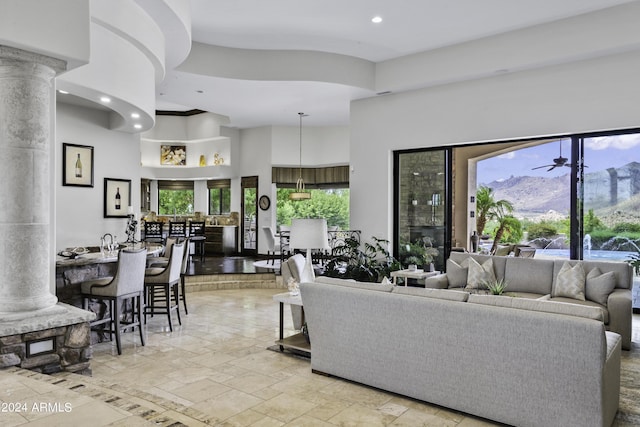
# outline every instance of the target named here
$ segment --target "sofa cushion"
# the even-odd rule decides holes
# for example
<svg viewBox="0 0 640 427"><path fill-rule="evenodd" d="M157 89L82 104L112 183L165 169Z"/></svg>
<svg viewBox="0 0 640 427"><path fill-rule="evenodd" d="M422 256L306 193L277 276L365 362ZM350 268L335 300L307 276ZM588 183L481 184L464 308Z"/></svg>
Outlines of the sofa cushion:
<svg viewBox="0 0 640 427"><path fill-rule="evenodd" d="M572 267L569 262L565 262L559 272L553 285L551 296L554 297L565 297L583 301L585 300L585 273L581 263L575 263Z"/></svg>
<svg viewBox="0 0 640 427"><path fill-rule="evenodd" d="M463 302L467 301L469 293L461 291L442 289L423 288L413 287L396 286L391 293L415 296L432 298Z"/></svg>
<svg viewBox="0 0 640 427"><path fill-rule="evenodd" d="M601 308L597 307L561 302L539 300L507 297L503 296L483 295L475 295L471 294L468 299L468 303L473 303L520 309L582 317L602 321L604 321L604 312Z"/></svg>
<svg viewBox="0 0 640 427"><path fill-rule="evenodd" d="M446 263L448 283L449 288L464 288L467 283L469 258L465 258L461 263L448 259Z"/></svg>
<svg viewBox="0 0 640 427"><path fill-rule="evenodd" d="M553 260L517 258L506 258L504 279L508 283L506 292L518 292L537 293L543 295L551 294L551 284L553 281Z"/></svg>
<svg viewBox="0 0 640 427"><path fill-rule="evenodd" d="M604 273L597 267L587 273L585 288L586 299L593 301L605 306L607 305L607 301L609 296L616 286L616 279L615 272L611 271Z"/></svg>
<svg viewBox="0 0 640 427"><path fill-rule="evenodd" d="M585 300L585 301L564 297L554 297L548 296L545 298L541 298L541 300L545 300L551 302L571 304L578 305L586 307L592 307L600 309L602 312L604 324L609 324L609 313L608 309L604 306L592 301Z"/></svg>
<svg viewBox="0 0 640 427"><path fill-rule="evenodd" d="M493 260L490 258L485 261L481 264L473 258L469 258L468 270L467 285L466 287L470 289L482 289L486 288L486 283L495 282L496 278L493 265Z"/></svg>

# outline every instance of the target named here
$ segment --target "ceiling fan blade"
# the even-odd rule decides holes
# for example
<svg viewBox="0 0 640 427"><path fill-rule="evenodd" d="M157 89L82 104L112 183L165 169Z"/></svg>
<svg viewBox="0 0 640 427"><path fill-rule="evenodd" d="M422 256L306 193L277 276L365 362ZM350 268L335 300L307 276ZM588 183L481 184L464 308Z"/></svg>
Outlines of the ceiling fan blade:
<svg viewBox="0 0 640 427"><path fill-rule="evenodd" d="M558 165L554 165L552 166L548 169L546 170L549 171L550 171L556 168Z"/></svg>
<svg viewBox="0 0 640 427"><path fill-rule="evenodd" d="M542 168L551 167L549 166L555 167L555 165L545 165L541 166L532 168L532 170L540 169Z"/></svg>

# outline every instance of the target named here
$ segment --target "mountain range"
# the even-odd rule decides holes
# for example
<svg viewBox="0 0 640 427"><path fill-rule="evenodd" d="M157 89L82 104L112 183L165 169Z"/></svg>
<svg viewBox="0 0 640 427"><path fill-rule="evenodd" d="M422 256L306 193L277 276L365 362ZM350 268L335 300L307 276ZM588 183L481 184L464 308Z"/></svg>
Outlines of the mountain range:
<svg viewBox="0 0 640 427"><path fill-rule="evenodd" d="M546 219L553 220L565 218L569 215L570 205L570 174L555 177L512 176L508 179L482 184L492 189L495 200L505 199L511 202L514 207L514 215L519 218ZM620 216L621 211L628 215L637 216L640 211L640 163L632 162L621 167L585 173L585 186L584 193L586 210L592 206L597 215L604 217L615 215Z"/></svg>

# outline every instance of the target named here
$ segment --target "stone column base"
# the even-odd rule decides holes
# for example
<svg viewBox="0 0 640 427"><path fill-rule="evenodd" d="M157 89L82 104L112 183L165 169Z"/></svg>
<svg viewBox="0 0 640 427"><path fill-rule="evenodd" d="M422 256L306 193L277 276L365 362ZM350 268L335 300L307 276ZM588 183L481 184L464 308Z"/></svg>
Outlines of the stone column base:
<svg viewBox="0 0 640 427"><path fill-rule="evenodd" d="M95 318L95 314L66 304L59 303L52 308L28 313L13 313L9 316L0 312L0 369L15 366L47 374L63 371L91 375L90 361L92 354L90 342L90 329L89 322Z"/></svg>

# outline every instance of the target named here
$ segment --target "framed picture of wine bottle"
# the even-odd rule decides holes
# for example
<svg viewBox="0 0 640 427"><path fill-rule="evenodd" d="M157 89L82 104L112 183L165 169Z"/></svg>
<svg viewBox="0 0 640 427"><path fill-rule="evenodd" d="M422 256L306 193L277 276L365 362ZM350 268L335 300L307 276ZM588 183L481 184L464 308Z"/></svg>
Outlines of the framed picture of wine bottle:
<svg viewBox="0 0 640 427"><path fill-rule="evenodd" d="M117 218L124 217L126 218L129 212L128 209L131 203L131 180L110 178L104 178L104 218L114 217Z"/></svg>
<svg viewBox="0 0 640 427"><path fill-rule="evenodd" d="M94 147L73 144L63 143L63 180L62 182L64 186L69 186L94 187Z"/></svg>

